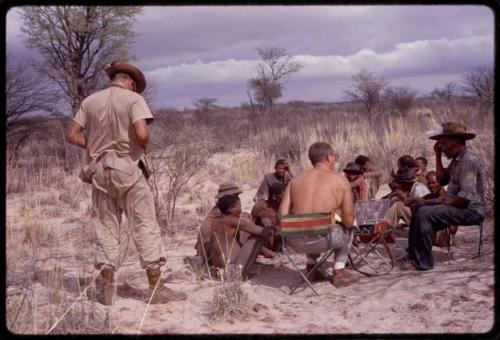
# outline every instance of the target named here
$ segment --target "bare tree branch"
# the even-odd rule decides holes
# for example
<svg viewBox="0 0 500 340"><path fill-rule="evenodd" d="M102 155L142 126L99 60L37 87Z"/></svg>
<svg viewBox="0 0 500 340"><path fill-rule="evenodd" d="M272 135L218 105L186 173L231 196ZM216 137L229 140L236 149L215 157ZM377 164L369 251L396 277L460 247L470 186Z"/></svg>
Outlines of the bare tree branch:
<svg viewBox="0 0 500 340"><path fill-rule="evenodd" d="M42 61L34 63L39 72L53 81L64 93L74 114L78 109L82 100L90 94L103 86L105 77L103 71L106 65L113 61L123 62L129 59L127 48L133 41L134 34L131 30L135 15L141 12L141 8L129 6L117 7L87 6L28 6L21 9L24 25L21 29L24 35L24 42L28 47L37 49L42 57Z"/></svg>

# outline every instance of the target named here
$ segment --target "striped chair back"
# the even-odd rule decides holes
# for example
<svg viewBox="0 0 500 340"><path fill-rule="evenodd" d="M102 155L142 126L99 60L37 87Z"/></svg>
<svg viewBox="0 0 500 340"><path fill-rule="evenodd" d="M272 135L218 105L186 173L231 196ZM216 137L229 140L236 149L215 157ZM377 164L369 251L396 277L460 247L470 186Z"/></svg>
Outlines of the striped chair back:
<svg viewBox="0 0 500 340"><path fill-rule="evenodd" d="M328 212L324 213L296 214L281 216L280 221L280 232L281 236L289 238L294 237L300 237L316 235L323 235L328 233L331 229L333 221L332 220L332 213Z"/></svg>

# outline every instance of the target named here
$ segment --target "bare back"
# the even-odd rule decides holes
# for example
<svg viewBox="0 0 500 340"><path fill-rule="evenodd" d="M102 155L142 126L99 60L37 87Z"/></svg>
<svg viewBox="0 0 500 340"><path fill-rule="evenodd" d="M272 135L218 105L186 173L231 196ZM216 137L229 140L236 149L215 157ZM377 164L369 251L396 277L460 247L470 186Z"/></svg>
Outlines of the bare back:
<svg viewBox="0 0 500 340"><path fill-rule="evenodd" d="M293 179L286 188L280 211L281 214L297 214L323 212L340 212L344 226L351 229L354 219L354 210L351 189L347 180L339 174L333 171L313 168L302 172Z"/></svg>

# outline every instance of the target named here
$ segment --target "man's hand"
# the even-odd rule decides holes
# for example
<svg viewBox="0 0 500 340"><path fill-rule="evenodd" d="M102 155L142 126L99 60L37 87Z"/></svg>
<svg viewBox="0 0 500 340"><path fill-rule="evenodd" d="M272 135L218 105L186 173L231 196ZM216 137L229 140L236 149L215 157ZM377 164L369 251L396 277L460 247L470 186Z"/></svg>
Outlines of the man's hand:
<svg viewBox="0 0 500 340"><path fill-rule="evenodd" d="M75 145L85 149L87 144L85 136L83 132L83 130L82 126L74 121L72 121L69 128L68 129L66 136L66 140L67 142Z"/></svg>
<svg viewBox="0 0 500 340"><path fill-rule="evenodd" d="M407 198L407 196L401 189L397 188L394 192L394 196L398 197L400 200L404 202Z"/></svg>
<svg viewBox="0 0 500 340"><path fill-rule="evenodd" d="M273 225L271 225L264 227L262 230L261 235L263 238L267 238L271 237L275 235L277 231L277 227Z"/></svg>
<svg viewBox="0 0 500 340"><path fill-rule="evenodd" d="M425 202L426 201L422 198L420 197L416 197L414 198L410 198L405 201L405 205L408 206L415 204L421 204Z"/></svg>
<svg viewBox="0 0 500 340"><path fill-rule="evenodd" d="M442 148L439 142L440 141L436 141L436 142L433 147L434 152L438 158L441 158L442 152Z"/></svg>

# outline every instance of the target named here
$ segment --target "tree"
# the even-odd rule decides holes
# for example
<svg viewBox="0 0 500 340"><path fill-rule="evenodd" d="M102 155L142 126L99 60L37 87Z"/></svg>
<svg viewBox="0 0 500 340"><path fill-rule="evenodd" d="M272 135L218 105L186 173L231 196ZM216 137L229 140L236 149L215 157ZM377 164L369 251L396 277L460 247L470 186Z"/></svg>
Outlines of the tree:
<svg viewBox="0 0 500 340"><path fill-rule="evenodd" d="M456 82L451 82L446 84L443 88L434 88L434 89L430 94L430 96L434 98L443 99L449 102L451 102L452 98L457 95L458 86Z"/></svg>
<svg viewBox="0 0 500 340"><path fill-rule="evenodd" d="M361 101L370 117L371 117L375 110L379 108L382 101L382 92L389 83L383 79L375 77L373 73L363 70L352 77L352 83L349 89L344 91L347 98L353 101Z"/></svg>
<svg viewBox="0 0 500 340"><path fill-rule="evenodd" d="M388 87L385 91L384 96L385 100L394 108L402 114L406 114L412 107L415 103L417 95L417 91L412 89L408 87Z"/></svg>
<svg viewBox="0 0 500 340"><path fill-rule="evenodd" d="M102 86L105 76L103 71L106 65L114 61L123 62L130 59L127 48L133 41L134 34L131 29L135 15L141 12L141 7L68 6L30 6L22 8L21 13L24 25L21 29L23 33L25 44L30 48L35 48L41 56L41 60L33 62L39 72L53 82L60 88L74 113L78 110L81 102L84 98Z"/></svg>
<svg viewBox="0 0 500 340"><path fill-rule="evenodd" d="M482 102L493 105L494 93L494 72L492 67L479 67L474 70L464 74L461 80L462 85L462 89L466 95L478 98Z"/></svg>
<svg viewBox="0 0 500 340"><path fill-rule="evenodd" d="M300 63L295 61L293 56L287 53L284 49L275 47L269 47L267 48L256 48L261 60L258 66L258 76L249 80L248 85L248 94L252 108L254 105L252 101L255 100L261 113L267 112L272 113L273 107L276 100L282 96L283 88L283 83L293 74L299 71L304 66ZM252 91L253 93L253 100L252 99Z"/></svg>
<svg viewBox="0 0 500 340"><path fill-rule="evenodd" d="M29 65L24 61L13 61L12 57L8 54L7 59L5 97L6 100L5 117L7 144L9 151L9 159L12 160L16 157L18 151L27 140L41 130L47 117L38 117L38 119L27 119L27 117L36 113L48 112L53 113L57 113L57 98L54 94L53 89L46 85L41 77L30 70Z"/></svg>
<svg viewBox="0 0 500 340"><path fill-rule="evenodd" d="M202 97L194 100L193 103L195 107L195 114L196 116L199 121L208 122L208 119L211 113L213 113L217 108L217 104L216 106L217 99L216 98L208 97Z"/></svg>

